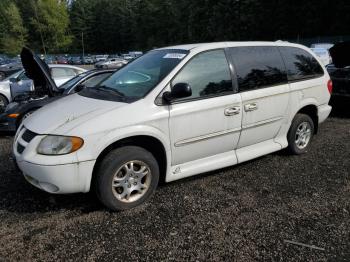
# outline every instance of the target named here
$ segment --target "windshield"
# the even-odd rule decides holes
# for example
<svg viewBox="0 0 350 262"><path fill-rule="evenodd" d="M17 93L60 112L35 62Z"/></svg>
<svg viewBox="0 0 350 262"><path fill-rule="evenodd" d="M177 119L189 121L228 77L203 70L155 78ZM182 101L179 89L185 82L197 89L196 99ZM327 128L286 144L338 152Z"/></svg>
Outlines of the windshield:
<svg viewBox="0 0 350 262"><path fill-rule="evenodd" d="M2 80L0 81L8 81L12 78L16 78L24 71L22 70L19 71L13 74Z"/></svg>
<svg viewBox="0 0 350 262"><path fill-rule="evenodd" d="M106 92L110 96L121 97L123 101L134 101L143 97L146 95L175 68L188 53L186 50L165 50L159 50L151 51L123 67L97 86L96 89ZM86 96L86 92L81 94Z"/></svg>

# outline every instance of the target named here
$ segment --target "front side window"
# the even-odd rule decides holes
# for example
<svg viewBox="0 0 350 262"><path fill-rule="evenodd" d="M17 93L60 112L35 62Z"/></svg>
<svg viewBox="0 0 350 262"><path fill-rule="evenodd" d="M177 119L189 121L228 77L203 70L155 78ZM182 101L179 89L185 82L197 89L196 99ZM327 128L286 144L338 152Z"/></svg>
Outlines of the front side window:
<svg viewBox="0 0 350 262"><path fill-rule="evenodd" d="M180 72L172 81L172 86L178 83L186 83L190 85L192 90L192 96L185 100L212 96L222 95L233 91L232 81L227 60L223 50L215 50L199 54L189 61Z"/></svg>
<svg viewBox="0 0 350 262"><path fill-rule="evenodd" d="M323 69L315 58L308 52L302 49L293 47L279 47L287 69L288 79L290 81L295 81L312 78L316 78L324 75Z"/></svg>
<svg viewBox="0 0 350 262"><path fill-rule="evenodd" d="M283 84L287 84L287 77L284 64L281 55L276 47L266 46L255 46L253 47L235 47L230 49L235 68L240 92L241 92Z"/></svg>
<svg viewBox="0 0 350 262"><path fill-rule="evenodd" d="M188 54L188 50L161 49L163 50L157 50L151 51L123 67L119 70L103 81L95 88L88 88L78 94L98 99L126 101L135 101L145 96L163 80L184 58Z"/></svg>

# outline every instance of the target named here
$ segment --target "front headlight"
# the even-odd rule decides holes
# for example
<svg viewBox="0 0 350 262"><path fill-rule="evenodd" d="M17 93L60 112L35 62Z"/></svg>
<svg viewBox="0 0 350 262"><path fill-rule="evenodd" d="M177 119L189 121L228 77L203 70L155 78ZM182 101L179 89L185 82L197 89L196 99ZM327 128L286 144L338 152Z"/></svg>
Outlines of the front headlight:
<svg viewBox="0 0 350 262"><path fill-rule="evenodd" d="M76 151L82 147L84 143L83 139L82 139L78 137L60 136L54 135L48 135L42 139L37 149L37 153L39 154L48 155L62 155L71 153Z"/></svg>

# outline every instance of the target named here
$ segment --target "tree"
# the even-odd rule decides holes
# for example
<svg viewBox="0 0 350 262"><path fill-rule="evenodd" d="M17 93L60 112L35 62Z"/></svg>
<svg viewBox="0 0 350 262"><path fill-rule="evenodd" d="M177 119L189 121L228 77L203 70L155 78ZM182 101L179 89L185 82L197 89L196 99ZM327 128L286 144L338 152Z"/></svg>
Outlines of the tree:
<svg viewBox="0 0 350 262"><path fill-rule="evenodd" d="M18 55L25 44L27 35L26 30L23 25L23 22L19 11L17 7L13 2L9 1L5 1L1 3L0 8L0 52L5 53L11 55Z"/></svg>
<svg viewBox="0 0 350 262"><path fill-rule="evenodd" d="M59 51L68 50L68 48L72 42L72 36L68 33L69 23L69 18L66 3L61 1L55 0L39 0L35 1L31 1L32 6L32 10L34 15L30 20L30 26L32 27L32 31L35 37L33 40L36 46L42 46L42 51L58 52Z"/></svg>

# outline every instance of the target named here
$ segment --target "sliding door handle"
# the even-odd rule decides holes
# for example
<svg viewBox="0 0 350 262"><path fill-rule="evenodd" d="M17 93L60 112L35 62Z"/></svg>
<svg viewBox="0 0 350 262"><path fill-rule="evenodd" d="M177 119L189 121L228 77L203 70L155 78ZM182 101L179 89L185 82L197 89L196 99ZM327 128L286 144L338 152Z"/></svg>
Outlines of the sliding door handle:
<svg viewBox="0 0 350 262"><path fill-rule="evenodd" d="M253 111L258 109L258 107L257 103L249 103L251 104L246 104L244 107L245 111L248 112Z"/></svg>

